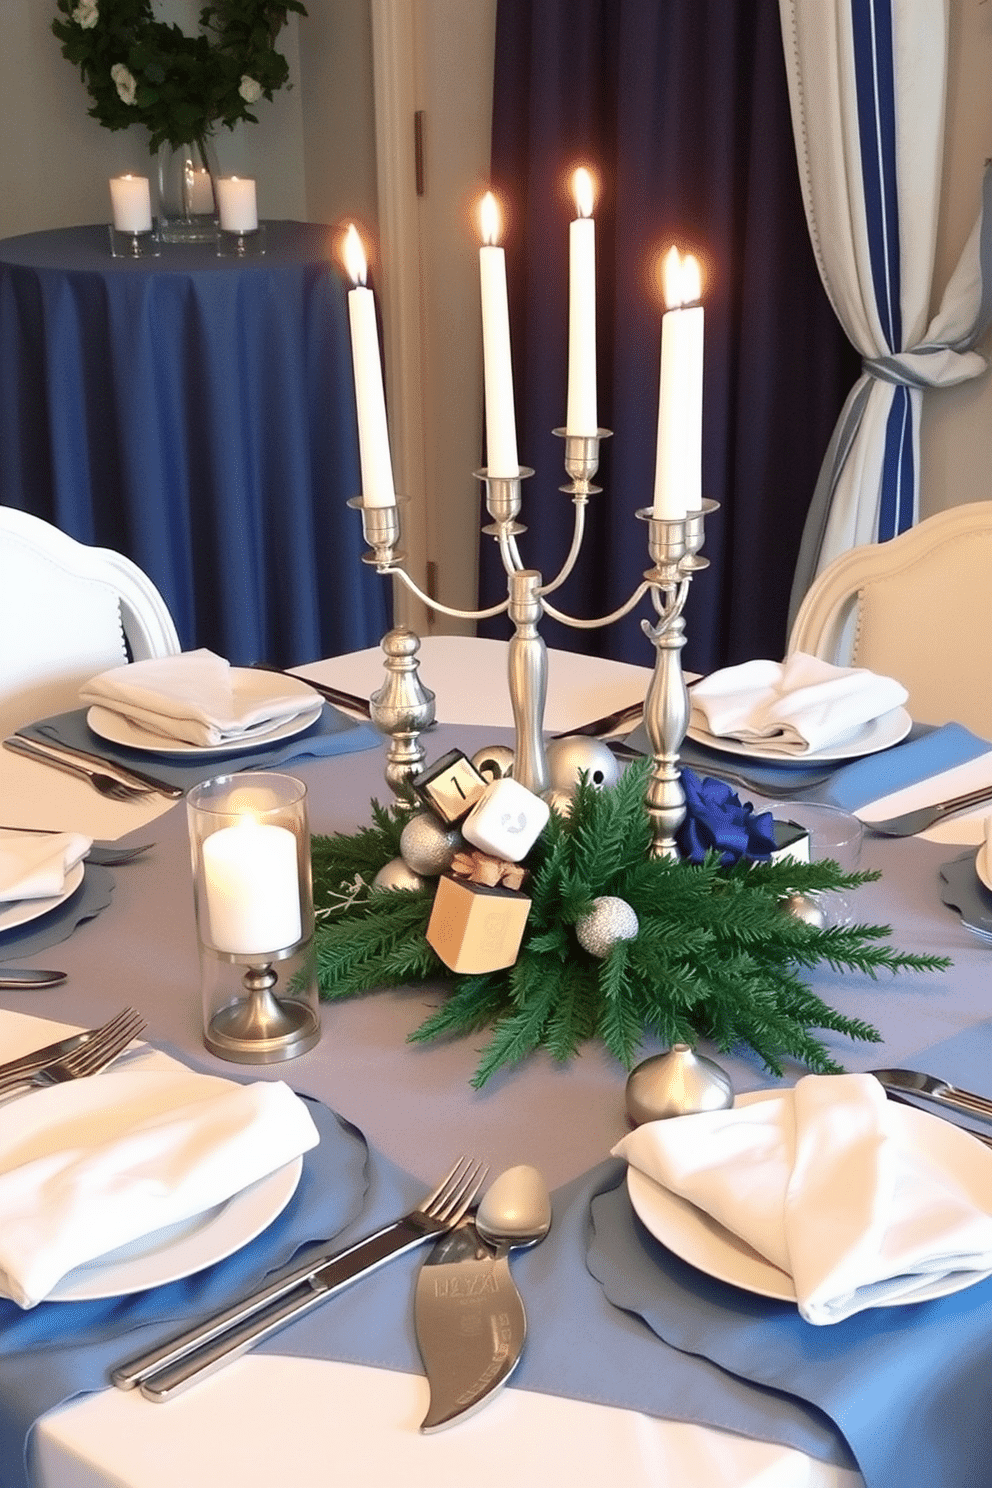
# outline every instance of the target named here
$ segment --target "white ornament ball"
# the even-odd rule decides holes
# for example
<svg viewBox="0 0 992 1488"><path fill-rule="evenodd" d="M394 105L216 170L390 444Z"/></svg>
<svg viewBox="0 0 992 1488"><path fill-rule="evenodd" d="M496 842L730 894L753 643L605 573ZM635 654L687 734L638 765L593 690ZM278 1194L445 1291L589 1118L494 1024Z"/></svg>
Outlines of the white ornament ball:
<svg viewBox="0 0 992 1488"><path fill-rule="evenodd" d="M590 784L597 788L610 787L616 783L619 773L619 765L612 751L603 741L585 736L571 736L549 741L546 749L550 788L571 792L578 784L581 771L586 773Z"/></svg>
<svg viewBox="0 0 992 1488"><path fill-rule="evenodd" d="M449 868L455 855L464 844L459 828L449 828L430 812L421 812L411 818L402 831L400 845L402 858L414 873L425 876L438 876Z"/></svg>
<svg viewBox="0 0 992 1488"><path fill-rule="evenodd" d="M498 779L512 776L514 761L514 751L506 745L494 744L479 750L471 757L471 762L478 772L489 782Z"/></svg>
<svg viewBox="0 0 992 1488"><path fill-rule="evenodd" d="M391 860L380 869L373 880L371 889L372 893L396 890L419 890L425 886L425 880L408 866L401 856Z"/></svg>
<svg viewBox="0 0 992 1488"><path fill-rule="evenodd" d="M613 896L602 896L594 900L592 910L575 922L575 929L579 944L590 954L600 959L604 959L619 941L635 939L639 929L639 921L633 908L623 899Z"/></svg>

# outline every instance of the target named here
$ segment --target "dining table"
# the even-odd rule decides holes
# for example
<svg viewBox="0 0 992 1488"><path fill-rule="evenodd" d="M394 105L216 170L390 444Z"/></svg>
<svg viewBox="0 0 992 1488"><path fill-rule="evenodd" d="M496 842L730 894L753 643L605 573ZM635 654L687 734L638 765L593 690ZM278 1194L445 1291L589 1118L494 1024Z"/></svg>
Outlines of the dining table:
<svg viewBox="0 0 992 1488"><path fill-rule="evenodd" d="M0 749L1 818L9 826L76 829L98 838L153 844L113 873L108 905L59 943L17 959L19 964L64 968L64 984L30 991L0 991L0 1058L11 1058L71 1028L95 1027L128 1003L146 1019L141 1043L118 1063L128 1068L184 1066L233 1078L284 1081L334 1119L365 1152L365 1182L339 1232L343 1243L421 1199L462 1153L484 1160L494 1174L519 1163L538 1167L551 1187L553 1222L548 1240L511 1260L529 1321L521 1366L485 1408L434 1434L419 1431L429 1394L413 1331L413 1295L421 1251L393 1260L178 1397L161 1404L109 1385L110 1368L177 1331L149 1294L145 1312L109 1311L98 1379L71 1383L26 1426L19 1373L8 1374L0 1340L0 1463L17 1460L23 1444L30 1488L206 1488L215 1484L481 1485L624 1484L629 1488L904 1488L906 1459L886 1456L895 1421L919 1482L956 1488L987 1482L990 1441L989 1346L957 1362L953 1388L917 1369L912 1406L890 1393L881 1362L919 1355L944 1326L992 1334L992 1278L952 1297L871 1313L873 1332L801 1324L792 1308L725 1287L698 1297L693 1267L678 1261L665 1273L675 1301L664 1339L623 1298L621 1273L610 1283L605 1256L613 1233L638 1246L614 1148L630 1129L625 1103L626 1069L595 1041L563 1064L541 1050L473 1087L483 1035L411 1043L411 1035L446 995L443 982L387 987L366 996L323 1003L321 1041L291 1062L248 1067L223 1061L205 1049L186 804L151 795L124 802L102 798L84 782ZM980 809L927 834L897 839L865 832L861 865L881 875L857 890L857 919L888 926L899 950L947 956L946 971L871 974L819 964L807 974L815 992L838 1011L876 1026L877 1044L821 1032L828 1053L851 1072L898 1066L933 1072L992 1097L992 1011L988 945L941 898L941 867L979 846L985 829ZM420 736L429 761L513 740L505 642L465 637L425 637L419 651L420 680L436 694L436 722ZM368 737L368 723L354 749L279 765L306 784L312 834L350 833L368 823L372 801L388 802L384 739ZM552 650L544 729L561 734L645 696L650 669ZM383 682L382 655L373 647L301 666L299 674L367 697ZM700 1044L730 1077L735 1095L793 1085L805 1069L790 1059L778 1078L746 1047L722 1051ZM88 1302L40 1303L39 1328L58 1329L68 1348ZM767 1323L770 1310L781 1336L724 1346L723 1333ZM834 1376L827 1404L804 1381L829 1359ZM962 1437L976 1466L962 1475ZM660 1052L648 1036L637 1057ZM767 1352L752 1373L748 1354Z"/></svg>
<svg viewBox="0 0 992 1488"><path fill-rule="evenodd" d="M0 242L0 503L30 512L84 543L123 552L149 576L167 602L183 646L206 645L240 665L264 658L285 664L369 646L383 633L389 599L381 580L360 560L364 544L359 519L345 504L361 487L345 282L336 258L335 231L325 223L266 221L264 255L242 258L219 256L215 244L162 243L158 257L112 257L107 225L97 223L19 235Z"/></svg>

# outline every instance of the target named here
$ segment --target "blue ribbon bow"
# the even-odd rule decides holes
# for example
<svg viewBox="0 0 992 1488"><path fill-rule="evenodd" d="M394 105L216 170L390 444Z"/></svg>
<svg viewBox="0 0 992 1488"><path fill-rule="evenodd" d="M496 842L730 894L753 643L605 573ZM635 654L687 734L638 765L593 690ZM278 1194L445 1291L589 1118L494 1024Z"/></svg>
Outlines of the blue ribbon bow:
<svg viewBox="0 0 992 1488"><path fill-rule="evenodd" d="M756 816L751 802L742 803L736 793L724 782L708 777L701 778L688 768L682 767L681 778L686 800L686 816L676 834L676 842L683 859L693 864L700 864L708 850L715 850L721 853L721 866L729 866L744 858L751 861L769 861L775 845L772 813L766 812Z"/></svg>

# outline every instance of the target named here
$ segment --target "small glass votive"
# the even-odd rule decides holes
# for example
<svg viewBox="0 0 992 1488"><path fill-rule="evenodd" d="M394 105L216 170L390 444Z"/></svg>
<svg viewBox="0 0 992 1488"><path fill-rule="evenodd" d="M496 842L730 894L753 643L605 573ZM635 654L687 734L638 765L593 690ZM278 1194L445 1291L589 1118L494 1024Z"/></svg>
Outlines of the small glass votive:
<svg viewBox="0 0 992 1488"><path fill-rule="evenodd" d="M765 808L777 819L794 823L809 833L809 860L832 859L846 874L857 871L860 861L864 830L861 821L849 812L829 804L790 800L775 802ZM848 890L831 890L811 894L824 913L828 927L850 925L854 919Z"/></svg>
<svg viewBox="0 0 992 1488"><path fill-rule="evenodd" d="M309 827L305 785L293 777L264 771L213 778L193 788L186 798L200 960L204 1045L219 1057L240 1063L269 1064L295 1057L317 1044L321 1031L317 991Z"/></svg>
<svg viewBox="0 0 992 1488"><path fill-rule="evenodd" d="M141 259L161 256L161 241L157 228L152 228L144 231L118 230L111 223L108 227L110 241L111 257L118 259Z"/></svg>
<svg viewBox="0 0 992 1488"><path fill-rule="evenodd" d="M160 252L160 239L152 219L149 178L128 173L109 180L112 215L112 222L109 226L111 253L114 258L139 258L157 256Z"/></svg>
<svg viewBox="0 0 992 1488"><path fill-rule="evenodd" d="M217 232L216 243L216 252L218 257L251 260L265 255L265 223L260 223L253 229L243 229L230 230L221 226Z"/></svg>

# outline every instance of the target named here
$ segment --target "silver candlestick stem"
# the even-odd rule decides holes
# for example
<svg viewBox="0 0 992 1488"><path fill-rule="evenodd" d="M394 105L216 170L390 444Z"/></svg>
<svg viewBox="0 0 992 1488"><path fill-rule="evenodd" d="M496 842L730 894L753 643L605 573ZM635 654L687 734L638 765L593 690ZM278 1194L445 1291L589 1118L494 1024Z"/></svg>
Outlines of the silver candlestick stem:
<svg viewBox="0 0 992 1488"><path fill-rule="evenodd" d="M370 699L370 715L375 726L390 738L385 775L387 781L394 793L401 797L408 794L411 780L422 771L426 756L419 735L433 724L435 717L435 694L420 683L417 656L420 645L419 638L407 628L399 627L388 632L381 642L387 676L382 686Z"/></svg>
<svg viewBox="0 0 992 1488"><path fill-rule="evenodd" d="M704 515L718 507L716 502L706 501L699 512L692 512L683 519L658 519L651 509L639 510L637 516L649 524L649 552L655 567L645 574L659 620L655 626L643 619L641 628L655 646L655 666L645 701L644 720L653 756L653 767L644 801L653 828L652 857L679 858L676 835L686 815L685 798L679 767L679 753L689 724L689 701L681 664L681 651L685 644L685 624L683 613L693 573L708 566L708 561L698 555L704 536Z"/></svg>

